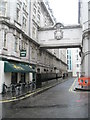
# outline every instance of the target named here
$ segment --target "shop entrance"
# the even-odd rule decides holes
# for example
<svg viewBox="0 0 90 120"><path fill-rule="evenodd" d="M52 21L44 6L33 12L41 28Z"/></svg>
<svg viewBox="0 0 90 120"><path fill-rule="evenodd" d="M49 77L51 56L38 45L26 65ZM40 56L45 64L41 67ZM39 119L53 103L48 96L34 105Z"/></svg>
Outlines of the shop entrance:
<svg viewBox="0 0 90 120"><path fill-rule="evenodd" d="M17 73L13 72L11 74L11 84L16 84L17 82Z"/></svg>
<svg viewBox="0 0 90 120"><path fill-rule="evenodd" d="M25 83L26 82L25 77L26 79L25 74L26 73L21 73L21 83Z"/></svg>

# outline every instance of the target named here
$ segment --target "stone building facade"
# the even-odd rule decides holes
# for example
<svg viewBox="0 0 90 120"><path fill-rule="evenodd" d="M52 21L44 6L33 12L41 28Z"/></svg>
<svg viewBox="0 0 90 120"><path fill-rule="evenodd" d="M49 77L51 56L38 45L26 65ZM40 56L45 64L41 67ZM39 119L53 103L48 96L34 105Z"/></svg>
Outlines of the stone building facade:
<svg viewBox="0 0 90 120"><path fill-rule="evenodd" d="M90 0L85 0L87 1L83 0L79 0L79 18L78 16L79 19L78 20L82 27L82 49L80 54L81 58L81 65L82 69L81 67L82 72L82 76L90 77Z"/></svg>
<svg viewBox="0 0 90 120"><path fill-rule="evenodd" d="M48 50L40 49L40 45L38 41L38 28L46 26L51 26L55 24L56 22L54 17L49 6L47 1L42 1L42 2L38 0L33 1L27 0L1 0L0 3L0 66L1 70L0 75L0 94L2 91L2 86L4 82L9 88L10 84L15 84L22 80L22 82L27 82L25 83L32 81L32 79L36 79L36 73L54 73L58 72L62 73L60 66L62 66L63 72L66 72L67 71L67 67L66 60L63 61L63 59L61 60L57 55L59 50Z"/></svg>
<svg viewBox="0 0 90 120"><path fill-rule="evenodd" d="M68 70L68 74L69 74L74 77L80 77L81 75L81 57L79 55L80 49L78 48L68 48L67 51L67 58Z"/></svg>

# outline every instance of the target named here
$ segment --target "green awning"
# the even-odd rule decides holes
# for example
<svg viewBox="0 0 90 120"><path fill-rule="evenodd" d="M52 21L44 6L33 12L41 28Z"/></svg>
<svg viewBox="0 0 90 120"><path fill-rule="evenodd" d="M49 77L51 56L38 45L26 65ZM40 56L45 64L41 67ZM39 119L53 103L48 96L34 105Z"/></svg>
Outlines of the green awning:
<svg viewBox="0 0 90 120"><path fill-rule="evenodd" d="M22 73L20 72L24 73L26 73L33 72L31 73L36 72L35 69L32 68L32 66L26 64L18 63L14 63L6 62L5 60L4 65L4 72L17 72Z"/></svg>

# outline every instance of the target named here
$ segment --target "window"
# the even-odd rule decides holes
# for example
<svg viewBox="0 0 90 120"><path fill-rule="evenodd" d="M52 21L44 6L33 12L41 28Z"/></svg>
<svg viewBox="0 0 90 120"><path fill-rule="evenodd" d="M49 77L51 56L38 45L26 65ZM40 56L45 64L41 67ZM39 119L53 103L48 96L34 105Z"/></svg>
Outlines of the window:
<svg viewBox="0 0 90 120"><path fill-rule="evenodd" d="M33 20L37 19L36 18L34 14L33 16Z"/></svg>
<svg viewBox="0 0 90 120"><path fill-rule="evenodd" d="M40 15L38 14L37 16L40 21Z"/></svg>
<svg viewBox="0 0 90 120"><path fill-rule="evenodd" d="M24 41L22 41L22 50L26 50L26 42Z"/></svg>
<svg viewBox="0 0 90 120"><path fill-rule="evenodd" d="M78 49L77 48L76 53L78 53Z"/></svg>
<svg viewBox="0 0 90 120"><path fill-rule="evenodd" d="M71 64L71 59L70 61L70 66Z"/></svg>
<svg viewBox="0 0 90 120"><path fill-rule="evenodd" d="M40 9L38 9L38 13L40 14Z"/></svg>
<svg viewBox="0 0 90 120"><path fill-rule="evenodd" d="M35 52L35 47L32 47L32 59L35 59L36 54L35 56L36 50Z"/></svg>
<svg viewBox="0 0 90 120"><path fill-rule="evenodd" d="M33 25L32 32L35 38L35 32L36 30L34 26Z"/></svg>
<svg viewBox="0 0 90 120"><path fill-rule="evenodd" d="M26 19L23 15L23 27L26 27Z"/></svg>
<svg viewBox="0 0 90 120"><path fill-rule="evenodd" d="M78 54L77 56L77 61L78 59Z"/></svg>
<svg viewBox="0 0 90 120"><path fill-rule="evenodd" d="M16 15L17 14L16 18L18 22L19 20L19 15L20 11L17 7L17 9L16 13L17 11Z"/></svg>
<svg viewBox="0 0 90 120"><path fill-rule="evenodd" d="M77 64L77 67L79 67L79 64Z"/></svg>
<svg viewBox="0 0 90 120"><path fill-rule="evenodd" d="M69 70L69 64L67 69Z"/></svg>
<svg viewBox="0 0 90 120"><path fill-rule="evenodd" d="M39 7L40 5L40 0L38 3Z"/></svg>
<svg viewBox="0 0 90 120"><path fill-rule="evenodd" d="M5 2L6 1L0 0L0 15L3 16L1 15L5 16L6 15L7 3Z"/></svg>
<svg viewBox="0 0 90 120"><path fill-rule="evenodd" d="M4 46L6 49L6 32L4 32Z"/></svg>
<svg viewBox="0 0 90 120"><path fill-rule="evenodd" d="M69 59L69 55L67 55L67 59Z"/></svg>
<svg viewBox="0 0 90 120"><path fill-rule="evenodd" d="M68 51L67 49L67 53L68 55Z"/></svg>
<svg viewBox="0 0 90 120"><path fill-rule="evenodd" d="M24 2L23 4L23 10L26 11L27 10L27 6Z"/></svg>
<svg viewBox="0 0 90 120"><path fill-rule="evenodd" d="M71 64L70 66L70 71L71 69Z"/></svg>
<svg viewBox="0 0 90 120"><path fill-rule="evenodd" d="M35 15L36 13L36 8L33 8L33 11Z"/></svg>
<svg viewBox="0 0 90 120"><path fill-rule="evenodd" d="M19 38L15 37L15 52L19 51L18 50L18 39Z"/></svg>
<svg viewBox="0 0 90 120"><path fill-rule="evenodd" d="M40 4L38 7L38 13L40 13Z"/></svg>
<svg viewBox="0 0 90 120"><path fill-rule="evenodd" d="M37 1L33 2L33 6L37 8L36 2Z"/></svg>
<svg viewBox="0 0 90 120"><path fill-rule="evenodd" d="M69 60L67 60L67 64L69 64Z"/></svg>

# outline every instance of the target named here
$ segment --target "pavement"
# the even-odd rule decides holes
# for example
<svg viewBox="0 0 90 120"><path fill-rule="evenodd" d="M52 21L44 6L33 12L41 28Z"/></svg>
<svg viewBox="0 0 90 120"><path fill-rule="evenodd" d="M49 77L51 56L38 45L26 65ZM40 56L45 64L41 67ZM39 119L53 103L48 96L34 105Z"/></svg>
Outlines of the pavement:
<svg viewBox="0 0 90 120"><path fill-rule="evenodd" d="M15 92L11 93L13 92L8 92L4 94L0 94L0 103L5 103L15 101L24 99L28 97L36 95L40 93L53 87L61 83L67 81L65 80L69 80L67 79L58 78L58 80L54 79L55 80L51 80L47 82L42 84L42 87L37 89L31 90L32 89L26 90L22 91L24 92L20 91L17 93Z"/></svg>

